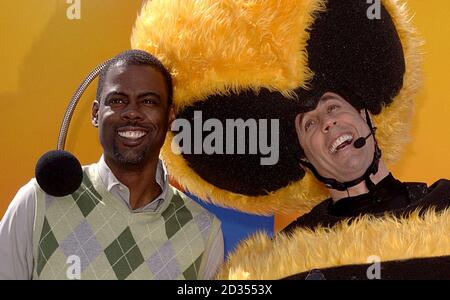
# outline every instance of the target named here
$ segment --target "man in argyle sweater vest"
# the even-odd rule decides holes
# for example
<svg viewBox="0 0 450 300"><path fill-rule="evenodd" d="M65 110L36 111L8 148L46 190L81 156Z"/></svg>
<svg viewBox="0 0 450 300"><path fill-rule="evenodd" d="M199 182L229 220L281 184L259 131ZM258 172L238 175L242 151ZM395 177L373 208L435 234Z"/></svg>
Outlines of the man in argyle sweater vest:
<svg viewBox="0 0 450 300"><path fill-rule="evenodd" d="M206 260L202 259L204 251L214 239L213 235L219 233L220 227L218 220L196 203L175 189L170 187L163 202L155 212L146 212L134 213L107 192L98 175L97 164L85 168L82 186L72 195L57 199L44 193L36 184L37 202L35 230L33 234L34 257L37 258L32 278L46 279L65 278L68 271L73 270L67 261L70 256L75 255L81 260L81 279L195 279L203 277Z"/></svg>
<svg viewBox="0 0 450 300"><path fill-rule="evenodd" d="M83 183L73 194L63 197L55 197L45 193L34 179L20 189L0 223L0 279L212 279L223 260L223 239L219 220L184 194L169 185L168 176L159 156L167 131L174 116L172 101L172 81L169 73L157 59L144 51L132 50L120 54L111 60L100 74L96 100L92 109L92 124L99 129L99 138L104 152L98 163L83 167Z"/></svg>

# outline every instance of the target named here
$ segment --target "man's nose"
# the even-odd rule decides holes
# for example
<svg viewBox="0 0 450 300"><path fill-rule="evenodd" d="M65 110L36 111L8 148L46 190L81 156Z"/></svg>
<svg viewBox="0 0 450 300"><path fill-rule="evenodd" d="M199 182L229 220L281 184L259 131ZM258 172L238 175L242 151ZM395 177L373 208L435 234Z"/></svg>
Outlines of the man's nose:
<svg viewBox="0 0 450 300"><path fill-rule="evenodd" d="M138 104L130 102L122 113L121 117L126 120L136 120L143 119L143 115L139 108Z"/></svg>
<svg viewBox="0 0 450 300"><path fill-rule="evenodd" d="M331 118L328 118L323 121L322 130L325 134L326 133L334 126L337 125L337 121L335 119Z"/></svg>

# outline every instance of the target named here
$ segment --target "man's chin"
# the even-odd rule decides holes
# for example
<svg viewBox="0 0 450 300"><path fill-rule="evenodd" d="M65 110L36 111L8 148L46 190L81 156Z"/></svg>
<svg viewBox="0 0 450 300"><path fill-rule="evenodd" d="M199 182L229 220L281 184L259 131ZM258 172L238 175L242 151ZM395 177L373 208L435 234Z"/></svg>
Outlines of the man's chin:
<svg viewBox="0 0 450 300"><path fill-rule="evenodd" d="M125 158L120 159L121 163L129 165L140 165L144 161L143 157L139 156L141 157L137 157Z"/></svg>
<svg viewBox="0 0 450 300"><path fill-rule="evenodd" d="M330 166L333 166L332 169L326 177L335 179L341 182L351 181L363 175L368 168L367 163L362 163L364 162L356 157L350 157L340 160L334 161L330 161Z"/></svg>
<svg viewBox="0 0 450 300"><path fill-rule="evenodd" d="M137 153L135 152L125 152L127 153L121 152L115 152L114 156L116 161L120 163L120 164L134 166L142 164L145 160L145 151L141 151Z"/></svg>
<svg viewBox="0 0 450 300"><path fill-rule="evenodd" d="M339 181L341 182L345 182L354 180L363 176L365 172L367 169L368 168L360 165L356 166L354 166L352 167L346 166L346 168L342 168L340 174L342 176Z"/></svg>

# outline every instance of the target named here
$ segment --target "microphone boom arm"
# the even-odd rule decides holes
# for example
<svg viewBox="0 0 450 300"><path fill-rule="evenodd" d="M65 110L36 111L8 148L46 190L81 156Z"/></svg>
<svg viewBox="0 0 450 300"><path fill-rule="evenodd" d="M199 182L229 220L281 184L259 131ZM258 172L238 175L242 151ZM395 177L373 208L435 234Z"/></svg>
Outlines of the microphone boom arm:
<svg viewBox="0 0 450 300"><path fill-rule="evenodd" d="M71 99L65 112L63 120L60 128L57 145L57 150L64 150L70 122L72 118L75 108L84 92L90 84L99 74L103 69L109 62L111 60L107 60L93 69L85 78L80 85L73 95Z"/></svg>

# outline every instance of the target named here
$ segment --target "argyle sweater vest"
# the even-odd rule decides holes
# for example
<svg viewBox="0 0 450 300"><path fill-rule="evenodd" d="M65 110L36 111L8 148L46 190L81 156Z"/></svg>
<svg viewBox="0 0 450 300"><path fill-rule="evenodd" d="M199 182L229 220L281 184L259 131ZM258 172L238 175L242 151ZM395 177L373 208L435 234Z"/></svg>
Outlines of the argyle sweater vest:
<svg viewBox="0 0 450 300"><path fill-rule="evenodd" d="M96 164L84 167L83 183L77 191L68 196L56 198L44 193L36 183L37 202L33 238L34 265L33 279L196 279L201 277L206 259L202 259L205 248L211 243L220 225L218 220L196 203L172 187L168 189L165 199L156 212L144 212L134 213L120 200L107 191L99 177Z"/></svg>

